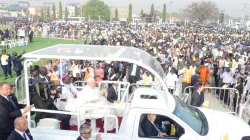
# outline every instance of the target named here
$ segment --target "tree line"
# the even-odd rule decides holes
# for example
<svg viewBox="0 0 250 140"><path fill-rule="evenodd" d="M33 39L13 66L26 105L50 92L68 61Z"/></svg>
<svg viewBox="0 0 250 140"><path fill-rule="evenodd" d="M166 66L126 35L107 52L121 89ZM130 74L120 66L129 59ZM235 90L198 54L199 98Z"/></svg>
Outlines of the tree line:
<svg viewBox="0 0 250 140"><path fill-rule="evenodd" d="M111 12L109 6L102 1L100 0L89 0L83 5L79 6L75 6L75 17L87 17L90 19L96 20L100 19L108 21L112 20L116 21L120 20L119 19L119 12L117 8L116 7L114 17L115 18L111 19ZM187 5L185 9L182 12L185 17L191 20L196 20L201 23L207 20L214 20L218 19L219 11L219 9L215 3L203 1L201 2L193 2L189 5ZM59 2L59 5L58 16L56 12L56 7L55 5L42 7L40 9L40 18L59 19L67 19L69 15L69 12L66 5L64 12L64 17L63 14L63 9L62 4L63 3ZM162 22L166 22L167 13L166 10L166 4L163 4L162 12L158 12L160 17L162 18ZM128 9L128 15L127 20L128 22L132 22L132 5L130 2ZM153 5L152 3L150 12L148 15L152 16L156 16L156 11L154 7L154 3ZM143 16L144 12L142 8L141 11L140 15Z"/></svg>

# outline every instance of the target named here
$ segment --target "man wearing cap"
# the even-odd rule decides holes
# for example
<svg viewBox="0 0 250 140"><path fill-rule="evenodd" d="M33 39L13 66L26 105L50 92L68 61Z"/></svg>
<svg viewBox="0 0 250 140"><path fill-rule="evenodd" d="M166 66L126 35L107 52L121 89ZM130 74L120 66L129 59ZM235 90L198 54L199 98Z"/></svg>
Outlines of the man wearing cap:
<svg viewBox="0 0 250 140"><path fill-rule="evenodd" d="M8 62L8 59L12 58L11 57L8 53L7 55L5 48L4 50L3 48L2 53L0 56L1 66L2 66L5 77L4 81L5 80L8 78L8 73L12 79L11 65L12 64Z"/></svg>

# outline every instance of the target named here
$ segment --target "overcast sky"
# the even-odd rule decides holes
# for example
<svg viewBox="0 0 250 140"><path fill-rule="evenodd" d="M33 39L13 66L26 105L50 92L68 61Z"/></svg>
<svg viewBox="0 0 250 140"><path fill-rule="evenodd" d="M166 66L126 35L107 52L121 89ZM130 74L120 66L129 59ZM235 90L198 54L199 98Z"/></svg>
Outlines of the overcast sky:
<svg viewBox="0 0 250 140"><path fill-rule="evenodd" d="M133 7L133 13L138 14L142 8L145 12L149 13L151 6L152 2L155 6L155 9L162 11L163 6L163 2L167 4L167 12L178 12L182 9L184 9L186 5L190 4L193 1L199 1L197 0L102 0L111 7L128 7L129 3L132 3ZM220 10L225 10L225 13L230 15L231 16L236 17L240 17L244 8L244 4L248 4L248 9L247 13L250 14L250 0L209 0L216 3L217 3ZM84 3L88 0L8 0L9 1L4 0L0 0L0 4L2 2L16 3L19 1L26 1L32 3L36 5L42 4L44 2L53 2L57 3L60 1L62 1L64 4L69 2L77 2Z"/></svg>

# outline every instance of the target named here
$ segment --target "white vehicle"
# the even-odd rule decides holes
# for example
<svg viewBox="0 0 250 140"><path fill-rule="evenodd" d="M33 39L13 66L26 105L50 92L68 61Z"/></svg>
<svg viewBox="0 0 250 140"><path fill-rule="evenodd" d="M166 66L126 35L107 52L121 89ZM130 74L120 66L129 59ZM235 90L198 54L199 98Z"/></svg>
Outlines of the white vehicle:
<svg viewBox="0 0 250 140"><path fill-rule="evenodd" d="M62 59L96 60L111 61L123 61L136 64L148 70L153 74L154 74L162 89L144 88L137 88L129 100L127 90L121 94L121 103L116 109L122 110L122 121L118 130L118 118L115 134L109 134L105 132L106 124L104 124L104 132L106 133L101 134L103 140L148 140L169 139L192 140L221 140L223 136L228 136L228 140L239 140L244 136L248 136L250 131L250 127L241 119L231 114L208 109L192 107L186 104L177 97L174 97L169 93L163 79L165 74L160 64L153 56L142 50L132 47L110 46L100 46L60 44L58 45L24 54L25 60L24 64L26 93L27 100L29 101L28 74L28 66L37 61L41 58ZM32 135L35 140L75 140L80 134L76 131L68 131L56 129L50 129L39 126L41 127L33 128L29 127ZM154 114L162 118L159 122L160 124L167 123L169 134L165 137L145 137L141 126L143 119L147 117L147 114ZM32 108L32 111L75 115L79 118L81 114L79 112L54 111L50 110ZM114 106L101 106L98 108L114 108ZM104 114L104 120L108 117L115 117ZM92 134L93 139L98 131ZM92 125L92 129L97 130L94 125ZM89 109L92 107L82 106ZM80 124L80 120L78 118L78 124ZM31 121L29 121L29 126L31 126ZM158 129L166 127L164 125Z"/></svg>
<svg viewBox="0 0 250 140"><path fill-rule="evenodd" d="M71 24L79 24L83 23L88 22L88 18L86 17L68 17L68 21L67 22Z"/></svg>

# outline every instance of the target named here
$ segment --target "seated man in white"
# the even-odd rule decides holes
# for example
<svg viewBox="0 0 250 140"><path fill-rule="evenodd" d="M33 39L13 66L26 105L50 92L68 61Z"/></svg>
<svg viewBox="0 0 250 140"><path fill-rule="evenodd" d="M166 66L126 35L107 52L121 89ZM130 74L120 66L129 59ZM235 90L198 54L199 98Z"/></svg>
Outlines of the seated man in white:
<svg viewBox="0 0 250 140"><path fill-rule="evenodd" d="M62 88L62 95L61 93L60 98L57 99L56 106L59 110L73 111L77 111L77 102L76 97L77 99L77 93L79 92L74 86L71 81L71 78L68 76L63 79L64 86ZM71 116L70 124L73 125L77 125L77 117L75 116Z"/></svg>
<svg viewBox="0 0 250 140"><path fill-rule="evenodd" d="M105 90L99 91L99 92L94 89L95 87L95 81L93 78L89 78L87 81L87 85L84 87L82 91L78 93L77 98L77 102L79 106L86 105L99 105L101 106L106 105L110 105L110 104L104 96ZM88 113L94 118L103 118L105 113L105 109L101 108L103 109L98 109L88 110ZM107 131L110 131L114 129L115 127L115 119L111 118L107 118L105 123L107 124ZM107 114L115 114L115 110L113 109L107 109ZM84 109L82 109L81 112L81 114L86 113ZM81 115L81 119L83 119L84 115Z"/></svg>

